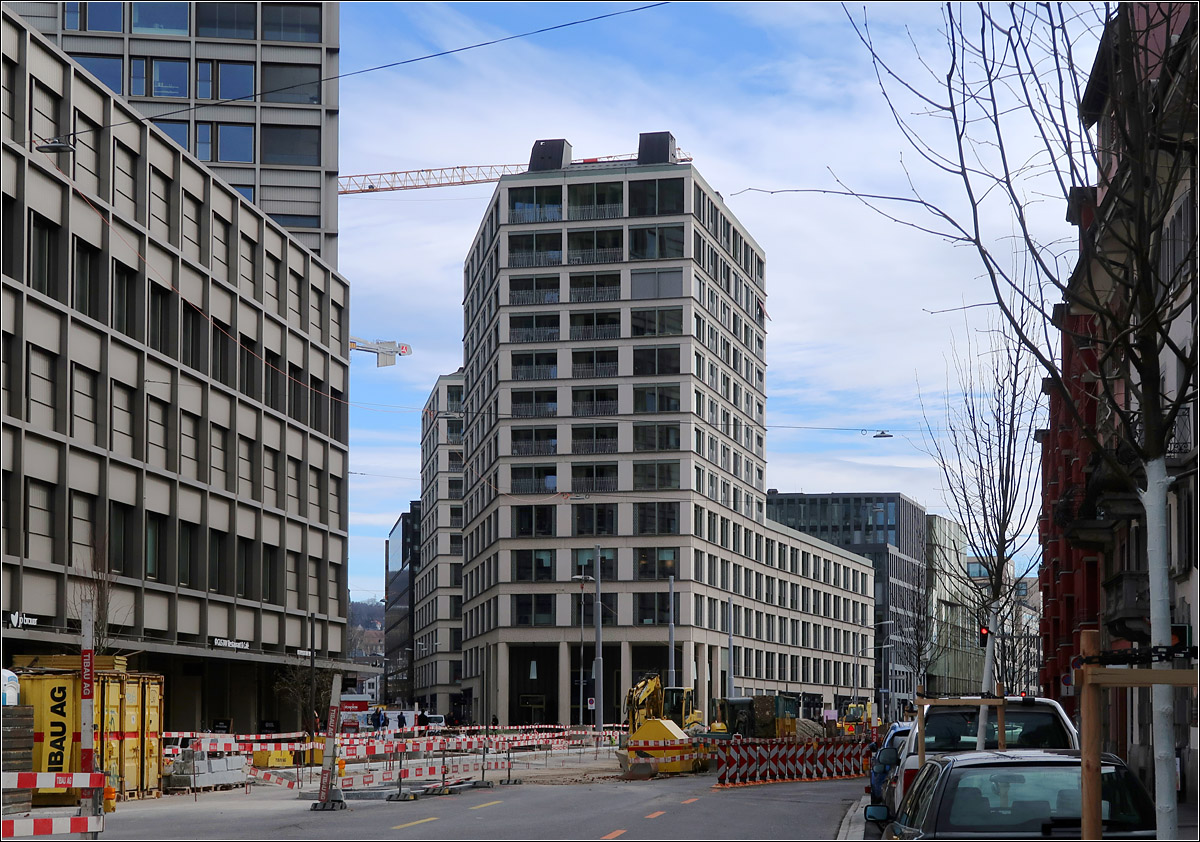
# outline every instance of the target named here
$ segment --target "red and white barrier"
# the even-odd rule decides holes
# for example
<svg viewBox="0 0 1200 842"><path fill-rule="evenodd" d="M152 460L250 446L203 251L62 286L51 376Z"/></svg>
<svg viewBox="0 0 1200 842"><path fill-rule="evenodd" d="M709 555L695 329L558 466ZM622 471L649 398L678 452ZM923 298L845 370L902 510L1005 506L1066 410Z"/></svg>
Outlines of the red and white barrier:
<svg viewBox="0 0 1200 842"><path fill-rule="evenodd" d="M64 773L42 772L3 772L2 777L2 788L30 789L89 788L104 788L107 784L107 776L103 773Z"/></svg>
<svg viewBox="0 0 1200 842"><path fill-rule="evenodd" d="M791 740L773 739L736 739L718 742L715 747L719 786L790 780L824 780L859 777L866 774L863 763L868 751L865 744L843 742L839 740L817 740L802 745ZM700 757L706 756L701 753L693 756Z"/></svg>
<svg viewBox="0 0 1200 842"><path fill-rule="evenodd" d="M102 832L104 828L103 815L93 816L50 818L5 819L0 824L0 837L5 839L17 837L82 833Z"/></svg>

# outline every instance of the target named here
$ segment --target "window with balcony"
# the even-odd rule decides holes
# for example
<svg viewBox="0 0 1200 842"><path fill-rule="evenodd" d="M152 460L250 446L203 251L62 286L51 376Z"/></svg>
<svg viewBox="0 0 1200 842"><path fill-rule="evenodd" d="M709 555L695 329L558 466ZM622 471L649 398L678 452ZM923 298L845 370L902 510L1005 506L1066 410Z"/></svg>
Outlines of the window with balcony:
<svg viewBox="0 0 1200 842"><path fill-rule="evenodd" d="M556 552L552 549L522 549L510 551L512 566L512 580L519 582L553 581L555 577L554 566Z"/></svg>
<svg viewBox="0 0 1200 842"><path fill-rule="evenodd" d="M630 216L645 216L682 214L684 210L683 178L629 181L629 192Z"/></svg>
<svg viewBox="0 0 1200 842"><path fill-rule="evenodd" d="M568 205L568 220L586 220L615 219L623 216L623 187L621 182L601 182L599 183L569 184L567 189Z"/></svg>
<svg viewBox="0 0 1200 842"><path fill-rule="evenodd" d="M679 535L679 502L644 502L635 504L634 511L634 532L638 535Z"/></svg>
<svg viewBox="0 0 1200 842"><path fill-rule="evenodd" d="M572 352L572 377L577 378L606 377L615 377L618 373L618 351L614 349L590 349Z"/></svg>
<svg viewBox="0 0 1200 842"><path fill-rule="evenodd" d="M659 385L636 386L633 390L634 412L643 413L674 412L680 411L680 388L678 384L663 384Z"/></svg>
<svg viewBox="0 0 1200 842"><path fill-rule="evenodd" d="M559 303L560 280L557 275L546 277L535 277L513 278L509 280L509 305L554 304Z"/></svg>
<svg viewBox="0 0 1200 842"><path fill-rule="evenodd" d="M682 226L656 226L648 228L629 228L629 260L682 258L684 255L684 235Z"/></svg>
<svg viewBox="0 0 1200 842"><path fill-rule="evenodd" d="M624 259L622 229L579 230L568 232L567 242L568 250L568 264L573 265L620 262Z"/></svg>
<svg viewBox="0 0 1200 842"><path fill-rule="evenodd" d="M537 380L554 379L557 375L557 351L540 352L512 353L512 380Z"/></svg>
<svg viewBox="0 0 1200 842"><path fill-rule="evenodd" d="M548 455L557 453L557 427L513 427L511 431L511 454L515 456Z"/></svg>
<svg viewBox="0 0 1200 842"><path fill-rule="evenodd" d="M621 338L621 315L619 311L590 311L588 312L572 312L569 317L570 327L570 339L574 341L590 341Z"/></svg>
<svg viewBox="0 0 1200 842"><path fill-rule="evenodd" d="M560 221L562 217L562 189L560 185L550 185L548 186L512 187L508 190L509 209L508 216L508 224L516 224Z"/></svg>
<svg viewBox="0 0 1200 842"><path fill-rule="evenodd" d="M572 485L571 489L572 493L615 492L618 487L618 467L616 463L602 463L598 464L572 464Z"/></svg>
<svg viewBox="0 0 1200 842"><path fill-rule="evenodd" d="M589 454L616 453L618 449L618 428L614 426L572 426L572 446L571 453L576 454Z"/></svg>
<svg viewBox="0 0 1200 842"><path fill-rule="evenodd" d="M572 273L570 277L570 302L575 303L610 301L620 300L620 273L594 273L580 274Z"/></svg>
<svg viewBox="0 0 1200 842"><path fill-rule="evenodd" d="M550 417L557 414L557 392L553 389L545 390L528 390L512 391L511 396L512 400L511 409L512 418Z"/></svg>
<svg viewBox="0 0 1200 842"><path fill-rule="evenodd" d="M633 376L648 376L680 374L680 346L656 346L654 347L633 349Z"/></svg>
<svg viewBox="0 0 1200 842"><path fill-rule="evenodd" d="M511 469L511 492L515 494L542 494L555 493L557 489L557 466L553 465L545 466L532 466L514 465Z"/></svg>
<svg viewBox="0 0 1200 842"><path fill-rule="evenodd" d="M576 417L585 417L618 414L618 389L614 387L607 388L577 388L572 390L572 415Z"/></svg>
<svg viewBox="0 0 1200 842"><path fill-rule="evenodd" d="M513 268L520 268L561 265L562 261L562 232L531 232L533 233L510 234L508 241L508 267Z"/></svg>
<svg viewBox="0 0 1200 842"><path fill-rule="evenodd" d="M572 535L577 536L602 535L617 535L617 503L586 503L572 505Z"/></svg>
<svg viewBox="0 0 1200 842"><path fill-rule="evenodd" d="M509 318L509 342L514 343L547 342L559 340L560 336L559 313L526 314L512 314Z"/></svg>

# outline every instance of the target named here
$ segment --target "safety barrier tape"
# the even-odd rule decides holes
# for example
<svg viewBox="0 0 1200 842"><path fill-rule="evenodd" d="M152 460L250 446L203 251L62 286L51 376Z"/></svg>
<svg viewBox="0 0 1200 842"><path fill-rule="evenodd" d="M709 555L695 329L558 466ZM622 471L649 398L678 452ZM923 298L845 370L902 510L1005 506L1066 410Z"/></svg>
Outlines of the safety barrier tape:
<svg viewBox="0 0 1200 842"><path fill-rule="evenodd" d="M102 832L104 828L103 815L95 816L15 819L4 819L0 825L0 838L65 834Z"/></svg>
<svg viewBox="0 0 1200 842"><path fill-rule="evenodd" d="M293 789L297 788L302 784L297 780L292 780L257 768L252 766L245 767L247 774L264 782L284 786L289 789Z"/></svg>
<svg viewBox="0 0 1200 842"><path fill-rule="evenodd" d="M42 772L3 772L2 777L2 785L3 789L66 788L104 788L107 783L107 776L103 773L64 773Z"/></svg>

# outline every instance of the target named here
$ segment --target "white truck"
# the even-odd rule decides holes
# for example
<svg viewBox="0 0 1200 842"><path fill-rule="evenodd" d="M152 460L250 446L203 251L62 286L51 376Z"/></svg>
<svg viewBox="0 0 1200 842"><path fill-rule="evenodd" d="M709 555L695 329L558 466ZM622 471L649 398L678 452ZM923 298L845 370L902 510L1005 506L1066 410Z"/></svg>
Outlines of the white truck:
<svg viewBox="0 0 1200 842"><path fill-rule="evenodd" d="M1042 748L1079 749L1079 734L1057 701L1047 698L1006 695L1004 709L1006 749ZM963 697L960 705L925 705L924 710L924 741L926 754L940 754L999 748L996 707L989 705L984 746L976 746L980 706L971 704L971 697ZM884 787L884 802L893 815L897 814L907 788L919 771L918 729L915 724L898 753L894 768Z"/></svg>

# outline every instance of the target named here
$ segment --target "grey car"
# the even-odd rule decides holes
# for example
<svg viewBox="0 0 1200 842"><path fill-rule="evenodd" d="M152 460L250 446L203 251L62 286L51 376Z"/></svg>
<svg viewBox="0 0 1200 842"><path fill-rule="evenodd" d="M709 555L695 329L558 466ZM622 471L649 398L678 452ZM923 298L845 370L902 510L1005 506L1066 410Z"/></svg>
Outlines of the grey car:
<svg viewBox="0 0 1200 842"><path fill-rule="evenodd" d="M1072 750L1012 750L1008 751L980 751L928 757L895 813L882 804L865 808L866 820L888 824L883 833L884 839L972 839L1079 838L1081 833L1080 752ZM1101 759L1101 815L1104 838L1153 838L1155 834L1154 803L1138 779L1116 755L1104 754Z"/></svg>

